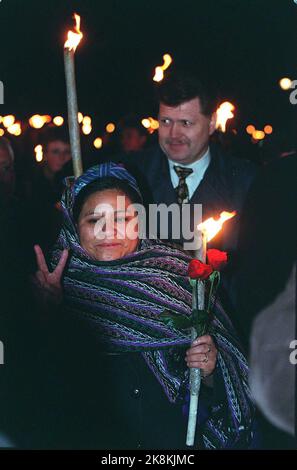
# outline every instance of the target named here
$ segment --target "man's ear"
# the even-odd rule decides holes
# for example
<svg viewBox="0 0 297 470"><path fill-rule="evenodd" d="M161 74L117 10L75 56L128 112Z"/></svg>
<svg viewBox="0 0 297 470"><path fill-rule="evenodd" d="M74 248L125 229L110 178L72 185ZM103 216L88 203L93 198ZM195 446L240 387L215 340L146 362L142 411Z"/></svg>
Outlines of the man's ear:
<svg viewBox="0 0 297 470"><path fill-rule="evenodd" d="M216 128L217 114L215 111L211 116L209 126L209 135L212 135L214 132Z"/></svg>

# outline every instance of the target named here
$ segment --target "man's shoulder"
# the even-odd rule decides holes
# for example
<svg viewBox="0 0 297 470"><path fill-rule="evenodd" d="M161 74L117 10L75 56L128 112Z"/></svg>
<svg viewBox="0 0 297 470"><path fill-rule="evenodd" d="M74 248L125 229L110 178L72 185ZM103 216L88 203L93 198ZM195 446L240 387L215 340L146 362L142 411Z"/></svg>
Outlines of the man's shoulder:
<svg viewBox="0 0 297 470"><path fill-rule="evenodd" d="M230 161L232 166L239 172L244 172L254 176L258 173L259 169L257 165L256 166L253 162L246 159L233 156L230 156Z"/></svg>
<svg viewBox="0 0 297 470"><path fill-rule="evenodd" d="M252 179L259 173L259 169L254 163L250 161L225 152L218 146L211 146L211 154L216 162L216 166L220 172L226 173L230 176L237 178L248 178Z"/></svg>

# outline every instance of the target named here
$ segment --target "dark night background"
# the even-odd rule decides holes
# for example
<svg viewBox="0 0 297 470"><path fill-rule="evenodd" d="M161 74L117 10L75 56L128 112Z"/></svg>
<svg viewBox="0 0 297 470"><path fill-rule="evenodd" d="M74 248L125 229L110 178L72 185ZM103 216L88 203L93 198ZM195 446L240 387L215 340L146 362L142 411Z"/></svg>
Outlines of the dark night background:
<svg viewBox="0 0 297 470"><path fill-rule="evenodd" d="M162 64L164 53L170 53L174 65L189 66L199 74L208 75L218 86L221 100L231 101L235 106L235 118L229 122L229 134L215 133L214 137L239 158L246 157L260 166L288 151L296 149L297 131L297 106L289 102L290 91L282 91L278 81L285 76L297 81L297 3L291 0L6 0L0 0L0 80L4 85L4 104L0 104L0 116L12 114L23 124L20 138L6 133L16 154L16 195L0 222L0 276L0 307L8 301L3 313L8 317L7 339L12 345L7 351L16 367L8 368L0 385L0 432L9 432L26 447L30 448L30 440L45 449L56 438L50 427L59 426L58 406L54 405L67 400L65 425L71 428L72 418L76 419L77 410L84 410L80 394L89 393L84 377L88 380L88 353L92 358L97 379L97 355L90 352L86 341L86 354L79 358L79 370L74 359L75 370L68 371L68 356L60 363L72 334L69 325L56 328L56 318L48 334L47 322L38 309L31 311L31 291L27 287L28 271L37 271L32 245L40 242L38 228L50 238L59 211L51 200L49 207L43 205L42 190L50 195L42 165L37 164L34 158L34 147L39 141L42 131L30 128L27 120L34 114L67 115L63 54L63 47L68 30L74 27L73 12L81 15L81 29L84 36L75 54L78 101L79 111L92 117L93 133L81 136L84 169L98 162L106 149L96 150L92 144L95 137L103 136L105 125L111 121L116 123L127 113L139 113L142 117L155 116L153 75L155 67ZM246 227L252 228L246 237L258 244L258 238L253 235L265 225L253 262L247 259L251 282L243 281L248 300L244 306L250 316L249 306L257 297L258 287L268 275L267 294L276 294L270 287L272 274L276 272L275 283L279 289L278 275L286 264L285 250L290 261L295 247L288 236L283 244L279 243L279 227L294 223L294 185L282 178L282 174L272 165L277 190L263 202L263 216L255 194L247 214ZM261 131L267 123L273 125L273 134L262 141L252 141L245 129L249 123ZM24 198L36 172L39 179L35 197ZM72 399L75 412L71 413L67 403L74 391L78 394ZM111 153L116 148L110 138L105 148ZM272 433L273 448L279 444L279 436ZM61 413L61 439L65 427ZM0 329L0 340L7 334ZM271 269L267 268L266 259L271 261ZM276 215L286 222L277 223ZM91 380L89 389L96 393ZM266 243L266 233L273 234ZM294 175L289 167L289 173L293 182ZM258 220L253 216L257 207ZM83 388L78 387L77 376ZM78 345L74 335L73 344Z"/></svg>
<svg viewBox="0 0 297 470"><path fill-rule="evenodd" d="M153 72L156 65L162 64L162 55L167 52L171 54L176 64L192 63L197 71L206 70L217 81L222 97L230 99L237 107L235 125L242 129L250 122L260 129L269 122L276 129L286 130L295 126L296 108L289 103L289 93L279 89L278 80L283 77L297 78L297 5L291 0L207 0L161 1L110 0L106 2L92 0L68 1L3 0L0 4L0 25L1 63L0 76L5 88L5 104L1 106L1 114L14 113L20 120L34 113L65 114L66 106L63 61L63 46L66 31L73 26L72 15L74 11L81 15L81 28L85 36L76 53L76 68L79 108L82 112L95 118L94 127L99 129L109 120L116 120L127 112L138 111L146 115L152 111Z"/></svg>

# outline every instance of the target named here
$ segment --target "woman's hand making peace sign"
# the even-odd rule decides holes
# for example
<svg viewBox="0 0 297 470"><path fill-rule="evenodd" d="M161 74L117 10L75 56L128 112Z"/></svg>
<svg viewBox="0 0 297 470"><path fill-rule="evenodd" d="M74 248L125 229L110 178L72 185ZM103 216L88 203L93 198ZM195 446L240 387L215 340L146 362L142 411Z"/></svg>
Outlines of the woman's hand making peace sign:
<svg viewBox="0 0 297 470"><path fill-rule="evenodd" d="M38 269L33 278L33 282L36 286L43 301L47 303L61 304L63 297L63 292L62 285L61 281L63 273L68 257L68 250L64 249L58 264L53 272L49 272L48 268L43 252L39 245L34 245L34 251L35 251Z"/></svg>

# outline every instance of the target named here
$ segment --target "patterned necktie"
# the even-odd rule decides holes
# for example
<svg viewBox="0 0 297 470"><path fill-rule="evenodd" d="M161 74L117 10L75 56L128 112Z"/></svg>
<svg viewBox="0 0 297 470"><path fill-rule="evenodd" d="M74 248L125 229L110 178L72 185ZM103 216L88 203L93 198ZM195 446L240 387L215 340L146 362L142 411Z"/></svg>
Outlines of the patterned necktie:
<svg viewBox="0 0 297 470"><path fill-rule="evenodd" d="M177 194L178 203L181 204L190 202L189 201L189 194L188 187L186 183L186 178L194 171L191 169L178 166L174 166L174 169L179 179L179 181L178 185L175 189L175 190Z"/></svg>

